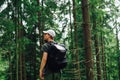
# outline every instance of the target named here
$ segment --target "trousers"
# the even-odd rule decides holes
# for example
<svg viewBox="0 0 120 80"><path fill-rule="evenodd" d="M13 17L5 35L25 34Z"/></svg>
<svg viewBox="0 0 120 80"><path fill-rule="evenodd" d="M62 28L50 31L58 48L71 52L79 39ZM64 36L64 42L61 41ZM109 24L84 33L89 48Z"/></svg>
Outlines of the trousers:
<svg viewBox="0 0 120 80"><path fill-rule="evenodd" d="M51 73L44 76L45 80L61 80L61 73L59 72L57 73Z"/></svg>

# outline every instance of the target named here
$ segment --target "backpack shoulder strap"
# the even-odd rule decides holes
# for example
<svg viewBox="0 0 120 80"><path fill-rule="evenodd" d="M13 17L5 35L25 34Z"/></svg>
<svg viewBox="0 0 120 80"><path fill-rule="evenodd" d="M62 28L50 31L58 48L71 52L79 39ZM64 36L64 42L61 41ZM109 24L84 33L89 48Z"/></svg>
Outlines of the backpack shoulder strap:
<svg viewBox="0 0 120 80"><path fill-rule="evenodd" d="M54 41L51 41L47 43L51 45L57 44L58 44L58 43Z"/></svg>

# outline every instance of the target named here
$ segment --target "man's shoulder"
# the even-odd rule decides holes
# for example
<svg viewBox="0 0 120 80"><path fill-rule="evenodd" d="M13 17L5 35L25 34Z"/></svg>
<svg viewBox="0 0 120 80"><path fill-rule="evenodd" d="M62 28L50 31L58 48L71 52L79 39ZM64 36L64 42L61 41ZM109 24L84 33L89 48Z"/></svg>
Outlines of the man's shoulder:
<svg viewBox="0 0 120 80"><path fill-rule="evenodd" d="M41 48L41 51L44 52L49 52L49 47L48 43L44 43Z"/></svg>
<svg viewBox="0 0 120 80"><path fill-rule="evenodd" d="M44 43L42 46L42 48L47 48L48 50L49 46L49 43Z"/></svg>
<svg viewBox="0 0 120 80"><path fill-rule="evenodd" d="M49 46L53 43L57 43L54 41L50 41L52 42L47 42L42 45L44 46Z"/></svg>
<svg viewBox="0 0 120 80"><path fill-rule="evenodd" d="M49 44L50 43L45 43L41 46L48 46Z"/></svg>

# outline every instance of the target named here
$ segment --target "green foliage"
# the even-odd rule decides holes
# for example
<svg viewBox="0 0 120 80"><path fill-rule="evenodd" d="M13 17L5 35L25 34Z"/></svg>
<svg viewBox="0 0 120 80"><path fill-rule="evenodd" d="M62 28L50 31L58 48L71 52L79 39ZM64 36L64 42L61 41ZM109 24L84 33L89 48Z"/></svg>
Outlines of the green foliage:
<svg viewBox="0 0 120 80"><path fill-rule="evenodd" d="M71 1L63 0L43 0L43 4L41 0L39 4L36 0L22 0L18 1L14 0L1 0L0 3L0 7L6 3L7 7L2 11L0 13L0 79L2 80L6 80L11 76L12 76L12 80L16 80L16 76L17 64L19 64L20 64L19 61L23 62L25 66L26 71L27 75L26 76L28 80L30 79L35 80L39 79L39 68L41 57L40 50L40 46L42 46L38 43L42 42L40 39L42 34L42 30L51 29L55 30L57 35L56 39L54 40L61 43L65 43L68 49L67 57L69 62L68 65L63 74L65 78L70 78L75 76L74 71L73 72L71 71L75 69L72 69L76 67L75 62L76 57L74 56L76 52L76 49L74 49L75 42L74 37L74 29L72 7L73 7ZM114 0L89 0L90 17L90 21L92 36L91 34L92 42L93 60L96 61L95 56L95 48L93 44L94 44L94 35L98 34L100 53L100 61L102 62L102 56L101 43L105 44L104 45L105 62L106 66L107 74L107 78L110 80L117 80L118 78L118 60L117 60L119 55L116 49L116 45L117 41L116 39L115 30L116 26L118 26L117 29L119 29L120 24L117 20L119 16L119 10L117 5L116 7ZM82 26L83 28L82 18L81 1L79 0L75 0L76 18L77 31L78 43L79 60L80 64L81 78L82 80L86 80L85 69L85 60L84 43L83 45L84 40L83 31ZM94 29L93 30L94 19L96 22L96 28ZM103 38L103 43L101 40L101 34ZM15 74L5 74L11 72ZM18 59L22 56L22 60ZM94 66L95 70L96 70L97 66ZM8 65L12 63L12 66ZM17 65L19 66L18 69L21 65ZM17 72L20 74L20 71ZM102 63L101 67L103 67ZM37 14L40 13L39 15ZM40 27L40 32L39 30ZM96 74L95 77L96 79Z"/></svg>
<svg viewBox="0 0 120 80"><path fill-rule="evenodd" d="M0 5L0 7L3 6L3 5L5 1L6 0L1 0Z"/></svg>
<svg viewBox="0 0 120 80"><path fill-rule="evenodd" d="M8 65L7 58L8 58L6 54L7 52L1 48L0 49L0 79L3 80L5 79L6 75L5 76L6 70L7 68L8 70ZM6 58L6 60L3 60L3 58Z"/></svg>

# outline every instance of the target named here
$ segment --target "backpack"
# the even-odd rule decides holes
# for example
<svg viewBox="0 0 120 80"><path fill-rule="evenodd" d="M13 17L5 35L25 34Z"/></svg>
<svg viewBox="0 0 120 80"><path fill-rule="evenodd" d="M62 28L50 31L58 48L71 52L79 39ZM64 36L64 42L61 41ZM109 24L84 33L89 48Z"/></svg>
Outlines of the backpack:
<svg viewBox="0 0 120 80"><path fill-rule="evenodd" d="M54 42L51 42L50 45L49 51L50 49L48 56L48 67L51 71L55 72L60 71L60 70L65 68L67 64L66 55L67 50L63 44L59 44Z"/></svg>

